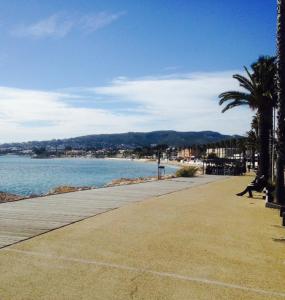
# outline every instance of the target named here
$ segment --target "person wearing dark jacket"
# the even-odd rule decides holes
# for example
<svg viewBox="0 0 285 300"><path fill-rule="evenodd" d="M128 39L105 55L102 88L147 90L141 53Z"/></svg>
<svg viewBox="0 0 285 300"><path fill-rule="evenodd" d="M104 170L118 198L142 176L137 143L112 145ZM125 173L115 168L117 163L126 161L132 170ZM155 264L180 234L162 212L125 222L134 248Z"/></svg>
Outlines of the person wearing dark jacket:
<svg viewBox="0 0 285 300"><path fill-rule="evenodd" d="M249 193L249 197L252 198L252 191L256 191L258 192L262 191L262 189L266 187L266 183L264 175L260 176L256 176L256 178L247 186L245 190L235 195L240 196L242 196L248 192Z"/></svg>

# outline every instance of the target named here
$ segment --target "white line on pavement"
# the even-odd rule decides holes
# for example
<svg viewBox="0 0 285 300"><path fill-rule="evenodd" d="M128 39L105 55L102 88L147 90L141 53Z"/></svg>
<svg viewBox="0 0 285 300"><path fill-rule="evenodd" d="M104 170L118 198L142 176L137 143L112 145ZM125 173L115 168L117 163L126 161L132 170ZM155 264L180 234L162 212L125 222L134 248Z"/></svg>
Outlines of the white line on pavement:
<svg viewBox="0 0 285 300"><path fill-rule="evenodd" d="M285 298L285 293L281 292L272 291L255 288L248 287L235 284L227 283L219 281L206 279L202 278L176 274L176 273L163 272L155 271L147 269L143 269L122 265L103 262L99 262L94 260L88 260L75 258L71 258L62 256L57 256L36 252L9 248L5 248L1 251L6 251L19 253L27 255L35 256L52 259L62 260L66 261L99 266L104 267L117 269L154 275L162 277L166 277L180 280L212 285L219 286L224 288L228 288L235 289L261 294L281 297Z"/></svg>

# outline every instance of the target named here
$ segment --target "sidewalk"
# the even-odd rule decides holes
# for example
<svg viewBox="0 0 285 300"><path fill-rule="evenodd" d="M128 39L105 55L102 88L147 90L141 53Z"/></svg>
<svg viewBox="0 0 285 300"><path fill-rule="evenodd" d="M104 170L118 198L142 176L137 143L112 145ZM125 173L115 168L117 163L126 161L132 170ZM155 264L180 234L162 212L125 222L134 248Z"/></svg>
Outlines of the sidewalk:
<svg viewBox="0 0 285 300"><path fill-rule="evenodd" d="M150 181L137 184L123 185L66 193L26 199L19 201L3 203L0 204L0 248L2 248L59 228L85 219L123 206L132 203L163 195L195 186L223 179L221 176L203 175L203 176L192 178L179 178L167 179L159 181Z"/></svg>
<svg viewBox="0 0 285 300"><path fill-rule="evenodd" d="M123 299L175 299L180 300L201 299L285 299L285 229L280 226L281 222L277 211L264 208L264 200L234 196L252 179L245 175L194 187L125 206L0 250L0 300L13 299Z"/></svg>

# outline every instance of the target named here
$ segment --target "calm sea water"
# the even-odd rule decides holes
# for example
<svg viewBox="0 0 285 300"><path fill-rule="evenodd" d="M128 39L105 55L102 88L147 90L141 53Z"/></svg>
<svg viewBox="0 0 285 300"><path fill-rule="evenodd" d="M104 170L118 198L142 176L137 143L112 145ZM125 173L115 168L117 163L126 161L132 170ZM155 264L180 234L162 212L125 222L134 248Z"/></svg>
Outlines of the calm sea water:
<svg viewBox="0 0 285 300"><path fill-rule="evenodd" d="M48 159L32 159L28 157L24 157L11 155L0 156L0 191L22 195L39 194L44 194L54 188L62 185L77 186L92 186L101 187L114 179L123 178L132 178L144 176L155 176L157 173L157 167L155 163L146 163L124 160L115 160L93 159L80 158ZM175 167L166 167L166 173L170 174L175 171Z"/></svg>

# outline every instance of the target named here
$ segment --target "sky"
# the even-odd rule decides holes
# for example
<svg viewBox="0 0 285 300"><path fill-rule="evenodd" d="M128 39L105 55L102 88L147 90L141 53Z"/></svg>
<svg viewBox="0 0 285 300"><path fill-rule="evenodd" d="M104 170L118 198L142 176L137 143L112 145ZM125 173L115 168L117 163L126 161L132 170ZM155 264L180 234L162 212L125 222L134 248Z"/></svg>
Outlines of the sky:
<svg viewBox="0 0 285 300"><path fill-rule="evenodd" d="M218 96L221 92L239 88L231 75L243 72L243 66L248 66L262 55L275 55L276 11L276 0L203 0L60 0L1 0L0 5L0 143L72 137L90 134L162 130L194 131L211 130L227 134L245 134L250 128L252 112L246 107L234 109L223 114L218 103Z"/></svg>

